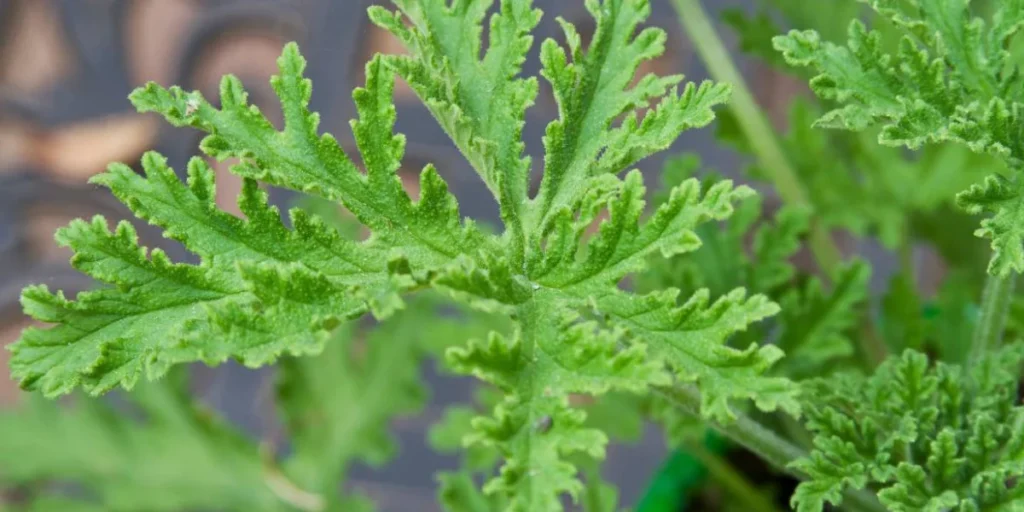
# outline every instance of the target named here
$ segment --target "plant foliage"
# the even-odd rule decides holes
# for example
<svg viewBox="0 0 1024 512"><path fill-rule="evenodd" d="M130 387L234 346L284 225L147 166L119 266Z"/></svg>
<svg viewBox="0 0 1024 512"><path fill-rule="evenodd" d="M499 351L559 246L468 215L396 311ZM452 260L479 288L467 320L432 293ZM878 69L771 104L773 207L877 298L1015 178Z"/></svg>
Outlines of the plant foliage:
<svg viewBox="0 0 1024 512"><path fill-rule="evenodd" d="M1024 21L1024 5L1016 1L1001 1L989 21L975 16L966 0L914 0L909 2L874 0L868 2L879 16L897 27L902 36L894 53L887 51L882 33L855 19L849 26L847 43L842 45L824 41L815 30L794 31L774 39L775 46L791 65L813 67L819 74L810 81L817 95L838 104L815 122L816 126L860 131L877 125L879 143L916 149L927 143L948 142L962 143L975 152L994 155L1016 170L1023 160L1020 143L1021 78L1008 46ZM976 234L991 239L993 251L989 272L1000 275L1024 271L1024 242L1020 230L1021 207L1017 173L1008 177L996 173L958 195L957 203L969 213L991 213Z"/></svg>
<svg viewBox="0 0 1024 512"><path fill-rule="evenodd" d="M809 383L814 401L807 406L808 426L814 434L814 449L808 457L792 464L810 478L799 485L791 501L798 511L820 511L825 502L842 503L842 489L872 487L888 509L897 512L955 510L959 511L1018 510L1024 495L1024 487L1018 481L1024 449L1024 436L1019 428L1024 412L1017 398L1017 386L1024 354L1019 344L989 353L974 365L964 367L940 363L930 367L926 355L909 350L881 365L873 376L845 375Z"/></svg>
<svg viewBox="0 0 1024 512"><path fill-rule="evenodd" d="M322 353L330 332L343 322L368 314L384 320L403 307L403 296L418 289L433 288L474 307L511 316L516 326L448 350L449 366L499 387L504 396L488 415L474 420L466 442L495 447L505 460L501 473L484 487L489 494L506 497L508 510L557 510L563 493L581 497L584 490L569 454L602 458L606 435L584 424L585 413L569 405L570 394L600 395L613 390L642 391L678 380L697 382L702 391L701 414L724 422L734 418L733 401L751 399L760 409L797 411L796 387L788 380L766 374L783 353L775 346L729 347L727 337L779 310L768 298L736 289L714 299L705 289L681 298L677 288L636 295L618 286L625 277L644 269L651 255L671 256L694 250L701 244L694 230L703 223L726 218L751 190L725 181L703 189L694 178L680 183L646 216L643 179L631 165L669 146L682 131L711 123L714 108L728 99L729 86L711 83L680 85L683 76L636 75L641 64L663 53L666 36L659 28L637 28L651 12L646 0L587 0L597 30L586 46L574 26L562 20L564 44L550 38L540 45L541 73L558 100L558 118L547 126L541 188L533 198L526 193L531 161L522 154L521 127L538 90L537 77L519 77L540 13L527 1L504 0L490 16L491 1L396 0L397 12L372 6L369 17L404 43L409 55L375 57L366 65L366 85L353 93L359 117L351 124L362 170L331 135L318 132L318 115L307 110L312 91L296 44L285 46L272 86L280 98L285 122L279 131L249 101L240 81L228 75L221 83L219 105L197 93L151 83L130 95L136 108L206 133L200 147L210 158L238 160L230 170L245 179L239 202L244 220L215 207L213 173L201 158L190 161L184 184L157 153L143 157L144 177L119 164L96 178L138 215L199 256L199 264L172 263L163 251L141 248L129 223L110 230L104 220L77 221L59 232L57 241L75 251L74 266L109 286L69 299L40 285L24 291L25 311L53 327L28 329L13 347L12 369L23 386L55 397L79 387L92 394L163 376L176 364L194 361L216 364L232 358L254 368L282 357ZM500 206L505 232L493 236L462 216L440 173L430 164L420 172L420 197L412 199L396 177L406 139L394 133L393 86L397 75L410 85L491 190ZM311 194L343 205L371 234L359 242L340 236L316 216L293 208L286 223L261 189L261 183ZM340 465L345 458L328 450L296 465L315 464L323 455ZM584 235L602 212L608 213L593 238ZM333 443L327 433L319 433L309 443ZM486 47L481 34L484 21L491 27Z"/></svg>
<svg viewBox="0 0 1024 512"><path fill-rule="evenodd" d="M17 411L0 415L0 480L26 494L26 510L243 510L370 511L375 505L345 483L356 464L380 465L395 456L388 423L421 407L427 395L417 370L425 358L440 355L442 370L480 380L473 403L449 408L427 437L436 451L460 454L459 469L439 474L439 502L449 512L547 512L573 501L586 512L620 510L620 494L601 477L608 438L638 439L646 419L660 423L672 448L691 449L711 429L802 479L790 503L802 512L842 505L858 510L982 512L1023 510L1024 442L1018 392L1024 348L1002 340L1024 329L1012 277L1024 269L1023 82L1013 41L1024 20L1024 0L998 0L982 6L963 0L842 0L828 10L801 0L764 0L799 29L781 37L771 15L726 14L745 51L809 80L819 100L799 99L788 108L788 133L777 140L759 121L726 114L718 125L719 140L761 160L747 167L751 178L776 180L782 196L801 203L780 206L712 172L697 180L697 157L670 158L656 194L649 194L637 163L670 147L684 131L708 126L731 95L731 85L642 72L665 51L666 32L647 25L649 0L583 0L593 31L558 18L561 35L533 44L543 14L529 0L392 0L393 8L370 7L369 19L405 46L405 54L372 56L354 99L357 117L341 140L320 131L304 60L295 43L284 46L272 84L284 116L279 126L266 118L233 75L222 79L218 98L149 82L129 96L136 108L205 134L199 149L243 179L238 216L217 207L215 173L203 156L189 160L184 181L157 152L143 155L140 173L120 163L91 179L192 254L191 263L175 262L164 251L140 246L132 223L76 219L55 237L73 252L72 265L102 285L71 298L40 284L23 290L24 312L48 326L27 328L12 347L11 369L23 387L51 398L79 392L70 409L37 396ZM398 78L409 86L494 196L503 226L492 231L463 216L441 170L427 164L419 173L419 194L410 194L397 174L406 154L392 94ZM254 442L189 398L183 364L232 361L254 368L279 363L276 402L288 439L288 450ZM886 291L874 300L868 263L831 261L831 229L874 238L900 259ZM756 507L767 496L708 450L676 459L703 464L729 495L724 506ZM963 239L954 206L986 217L977 231L992 247L985 294L976 306L984 264ZM555 107L534 161L522 137L527 113L543 90L552 94ZM931 296L920 287L915 247L927 241L953 271ZM319 198L284 214L269 202L268 185ZM128 405L85 399L117 389L129 390ZM798 264L808 235L820 273ZM702 14L697 0L674 0L681 13ZM523 73L530 55L539 58L539 76Z"/></svg>
<svg viewBox="0 0 1024 512"><path fill-rule="evenodd" d="M395 457L395 443L388 431L391 419L420 411L427 393L419 377L420 364L428 354L462 337L481 334L502 325L487 316L465 314L439 318L439 301L421 295L412 299L407 308L374 329L361 329L350 323L336 330L319 357L285 358L278 367L275 402L282 415L289 446L287 457L278 457L270 445L249 438L191 397L185 369L177 368L161 381L140 384L129 395L129 407L79 397L71 408L35 396L19 409L0 413L0 488L45 488L59 483L80 485L79 493L67 488L62 508L48 508L53 493L29 494L28 510L76 510L91 506L110 511L167 510L351 511L374 510L365 495L337 493L355 462L379 465ZM421 327L428 322L435 328L425 331Z"/></svg>

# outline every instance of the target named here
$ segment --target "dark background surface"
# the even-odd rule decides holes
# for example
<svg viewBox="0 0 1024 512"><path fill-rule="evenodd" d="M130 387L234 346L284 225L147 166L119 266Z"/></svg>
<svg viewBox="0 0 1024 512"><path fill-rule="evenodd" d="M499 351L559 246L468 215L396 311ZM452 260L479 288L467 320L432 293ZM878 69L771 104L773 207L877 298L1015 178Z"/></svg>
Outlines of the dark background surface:
<svg viewBox="0 0 1024 512"><path fill-rule="evenodd" d="M276 104L267 82L283 42L297 40L309 62L308 74L314 81L313 109L322 113L322 130L333 132L344 145L352 141L347 121L355 115L349 92L362 81L362 66L374 52L400 52L397 42L369 23L365 13L369 0L212 1L208 0L0 0L0 310L2 343L12 342L26 323L16 300L23 285L37 282L73 292L90 286L88 280L67 268L68 253L54 246L52 232L72 218L102 213L115 220L126 213L105 191L84 183L112 160L136 166L143 151L154 148L168 156L174 168L183 169L186 159L197 153L198 136L194 131L172 128L152 115L137 115L125 98L132 88L149 80L203 90L207 98L214 98L218 77L228 72L239 74L264 112L276 113ZM456 460L433 454L424 442L426 428L440 417L445 404L470 398L472 380L437 377L431 364L426 368L433 391L432 403L422 415L397 421L394 427L402 442L399 458L383 469L359 468L350 483L375 497L384 511L433 510L436 469L455 468ZM398 128L409 139L405 168L411 176L427 162L435 164L459 198L463 215L497 222L495 205L481 182L408 89L397 88ZM233 365L197 370L196 387L202 398L256 437L275 428L269 378L273 370L252 371ZM650 427L643 443L635 446L611 446L605 474L620 487L625 505L633 505L666 452L659 435ZM707 76L677 25L675 14L666 1L654 0L651 22L668 30L668 52L645 69L660 74L685 73L692 82ZM544 14L525 73L538 74L536 50L543 39L562 36L554 17L558 15L576 23L585 38L594 28L581 0L536 0ZM671 151L641 163L640 168L652 178L666 155L685 151L699 151L707 165L733 175L739 162L733 155L713 145L713 128L686 132ZM556 108L544 84L536 105L529 111L525 137L534 162L542 162L540 138ZM766 106L781 105L794 86L761 69L747 66L752 88ZM220 203L231 211L238 184L221 170ZM167 247L179 261L188 258L149 228L140 232L146 245ZM752 0L706 0L712 15L725 8L749 8ZM0 369L0 403L15 403L18 393ZM275 200L286 203L289 197L277 191Z"/></svg>

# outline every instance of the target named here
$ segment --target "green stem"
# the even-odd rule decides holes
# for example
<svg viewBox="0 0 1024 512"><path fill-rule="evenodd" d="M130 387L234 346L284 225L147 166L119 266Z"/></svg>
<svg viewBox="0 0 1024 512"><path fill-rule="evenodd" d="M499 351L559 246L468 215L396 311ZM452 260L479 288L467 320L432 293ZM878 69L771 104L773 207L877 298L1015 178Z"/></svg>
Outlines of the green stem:
<svg viewBox="0 0 1024 512"><path fill-rule="evenodd" d="M719 456L701 445L688 446L687 451L702 462L713 479L721 485L725 491L744 505L746 510L754 512L779 512L770 499L763 493L759 491L745 478Z"/></svg>
<svg viewBox="0 0 1024 512"><path fill-rule="evenodd" d="M803 450L792 444L758 422L744 415L739 415L735 421L726 424L711 422L710 426L724 436L755 454L773 466L797 477L802 476L788 466L791 462L807 455ZM691 384L671 388L662 388L658 390L662 395L688 414L700 417L700 392Z"/></svg>
<svg viewBox="0 0 1024 512"><path fill-rule="evenodd" d="M749 88L704 10L699 0L673 0L680 21L712 77L717 81L730 84L733 90L729 106L740 127L767 175L785 203L795 205L810 205L808 195L795 170L785 155L772 127L751 93ZM841 262L841 253L823 225L817 222L812 225L809 242L816 263L826 276L832 276ZM862 335L857 337L862 352L872 368L886 358L887 349L870 324L865 322Z"/></svg>
<svg viewBox="0 0 1024 512"><path fill-rule="evenodd" d="M710 426L722 435L750 451L775 467L799 479L807 479L807 475L789 466L793 461L806 457L807 453L746 415L738 414L735 420L729 423L707 422ZM660 388L656 391L688 414L700 418L701 397L699 392L692 384L670 388ZM859 510L874 512L885 512L885 509L871 492L864 490L852 490L845 493L845 502Z"/></svg>
<svg viewBox="0 0 1024 512"><path fill-rule="evenodd" d="M987 277L982 297L981 311L978 323L974 331L969 358L969 364L976 361L985 354L1001 345L1009 306L1012 299L1016 281L1016 274L1012 272L1005 276L990 275Z"/></svg>

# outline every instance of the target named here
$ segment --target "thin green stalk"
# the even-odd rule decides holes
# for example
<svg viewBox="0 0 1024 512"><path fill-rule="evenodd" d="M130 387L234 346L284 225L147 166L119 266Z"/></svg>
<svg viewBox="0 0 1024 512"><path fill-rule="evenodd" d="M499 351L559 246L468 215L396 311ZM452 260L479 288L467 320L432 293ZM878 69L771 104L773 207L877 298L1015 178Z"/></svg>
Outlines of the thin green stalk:
<svg viewBox="0 0 1024 512"><path fill-rule="evenodd" d="M759 491L742 475L719 456L698 443L688 447L687 451L702 462L713 479L719 483L726 491L744 505L746 510L753 512L781 512L765 494Z"/></svg>
<svg viewBox="0 0 1024 512"><path fill-rule="evenodd" d="M707 15L698 0L673 0L678 16L690 39L714 79L732 86L733 91L729 106L763 168L785 203L796 205L810 204L806 190L774 134L774 130L758 105ZM825 275L831 276L841 262L841 254L828 232L820 223L814 223L811 230L809 243L816 262ZM862 335L857 337L862 353L872 367L884 360L887 354L887 349L869 322L865 322Z"/></svg>
<svg viewBox="0 0 1024 512"><path fill-rule="evenodd" d="M807 476L791 467L790 463L807 455L805 451L792 444L758 422L745 415L739 414L735 420L727 424L715 422L707 422L711 427L724 436L755 454L773 466L799 479L806 479ZM701 399L699 392L693 384L670 388L661 388L656 390L682 410L699 418ZM885 512L886 510L871 491L859 490L845 493L844 504L865 512Z"/></svg>
<svg viewBox="0 0 1024 512"><path fill-rule="evenodd" d="M721 434L755 454L773 466L797 477L802 476L788 466L791 462L807 455L804 451L778 435L758 422L744 415L739 415L736 420L727 425L709 421L709 425ZM671 388L660 388L659 392L687 414L700 417L700 392L691 384Z"/></svg>
<svg viewBox="0 0 1024 512"><path fill-rule="evenodd" d="M976 361L985 354L1001 345L1009 306L1015 289L1016 277L1014 271L1005 276L988 275L982 297L980 317L973 334L969 358L970 363Z"/></svg>

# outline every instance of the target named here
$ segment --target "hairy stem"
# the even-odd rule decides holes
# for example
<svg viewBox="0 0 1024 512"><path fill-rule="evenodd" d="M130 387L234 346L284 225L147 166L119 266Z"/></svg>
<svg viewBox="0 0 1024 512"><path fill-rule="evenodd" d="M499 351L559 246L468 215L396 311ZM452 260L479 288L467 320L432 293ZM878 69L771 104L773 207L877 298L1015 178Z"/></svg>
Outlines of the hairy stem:
<svg viewBox="0 0 1024 512"><path fill-rule="evenodd" d="M975 328L971 343L969 358L969 364L976 361L990 351L996 348L1001 344L1009 307L1015 289L1016 279L1016 274L1012 272L1005 276L989 275L986 280L982 298L981 310L978 323Z"/></svg>
<svg viewBox="0 0 1024 512"><path fill-rule="evenodd" d="M808 455L805 451L779 436L774 432L746 415L738 414L736 420L727 424L709 421L708 425L727 438L755 454L778 469L799 479L806 479L807 476L791 467L790 463ZM683 386L658 388L656 391L687 413L700 418L701 393L692 384ZM885 508L880 504L874 494L866 490L846 491L844 502L854 509L869 512L885 512Z"/></svg>
<svg viewBox="0 0 1024 512"><path fill-rule="evenodd" d="M729 106L737 120L740 127L769 178L785 203L795 205L810 205L807 193L793 167L785 155L772 127L756 102L750 90L700 3L700 0L672 0L685 31L714 79L731 85L733 90ZM816 222L812 225L809 242L816 263L826 276L831 276L841 262L841 254L825 227ZM869 322L865 322L862 335L857 337L862 352L870 366L875 366L886 358L887 349Z"/></svg>
<svg viewBox="0 0 1024 512"><path fill-rule="evenodd" d="M710 423L711 427L727 438L749 450L773 466L797 477L801 476L788 466L793 461L805 456L806 452L778 435L758 422L741 414L735 421L727 425L716 423ZM700 418L700 393L694 385L683 385L671 388L659 388L659 392L686 413Z"/></svg>

